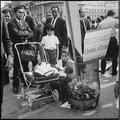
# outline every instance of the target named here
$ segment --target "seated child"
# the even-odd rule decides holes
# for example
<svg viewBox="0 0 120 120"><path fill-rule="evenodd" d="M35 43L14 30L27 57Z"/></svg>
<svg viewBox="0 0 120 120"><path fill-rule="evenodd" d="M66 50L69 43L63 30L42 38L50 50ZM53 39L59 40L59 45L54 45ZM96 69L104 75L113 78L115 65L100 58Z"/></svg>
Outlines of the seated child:
<svg viewBox="0 0 120 120"><path fill-rule="evenodd" d="M56 65L56 67L59 71L60 77L62 79L59 84L58 86L58 90L60 95L60 100L61 98L64 103L68 98L68 87L70 83L75 81L76 80L75 69L75 64L73 60L69 57L69 53L67 49L63 49L62 52L60 61L59 59Z"/></svg>

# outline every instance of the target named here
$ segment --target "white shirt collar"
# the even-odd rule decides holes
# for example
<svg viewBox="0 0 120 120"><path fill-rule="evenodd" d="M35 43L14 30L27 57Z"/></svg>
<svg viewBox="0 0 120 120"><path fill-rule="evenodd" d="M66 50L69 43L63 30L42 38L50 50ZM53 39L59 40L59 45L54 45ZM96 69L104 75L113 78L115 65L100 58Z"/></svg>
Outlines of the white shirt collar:
<svg viewBox="0 0 120 120"><path fill-rule="evenodd" d="M22 20L19 20L15 17L14 17L19 24Z"/></svg>

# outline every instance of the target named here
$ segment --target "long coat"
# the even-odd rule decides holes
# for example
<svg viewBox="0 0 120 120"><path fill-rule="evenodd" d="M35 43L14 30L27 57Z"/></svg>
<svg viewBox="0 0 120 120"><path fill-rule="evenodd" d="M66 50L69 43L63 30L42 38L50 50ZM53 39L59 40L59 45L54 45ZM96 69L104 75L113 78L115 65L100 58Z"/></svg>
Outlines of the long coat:
<svg viewBox="0 0 120 120"><path fill-rule="evenodd" d="M66 24L65 20L59 17L58 17L54 26L54 34L58 37L60 44L60 46L68 46L67 32Z"/></svg>

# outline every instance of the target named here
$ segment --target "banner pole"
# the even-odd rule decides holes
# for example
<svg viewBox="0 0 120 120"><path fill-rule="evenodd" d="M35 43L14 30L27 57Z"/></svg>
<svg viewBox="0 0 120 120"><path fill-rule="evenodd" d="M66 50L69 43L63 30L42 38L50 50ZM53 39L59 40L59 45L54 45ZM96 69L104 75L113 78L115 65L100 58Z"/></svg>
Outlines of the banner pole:
<svg viewBox="0 0 120 120"><path fill-rule="evenodd" d="M66 12L67 14L66 13L67 17L68 22L67 20L68 24L69 30L71 37L72 46L73 56L75 64L76 74L77 82L80 82L78 81L82 78L81 77L79 78L78 74L77 63L75 50L74 37L73 33L71 20L70 13L69 2L67 1L65 1Z"/></svg>

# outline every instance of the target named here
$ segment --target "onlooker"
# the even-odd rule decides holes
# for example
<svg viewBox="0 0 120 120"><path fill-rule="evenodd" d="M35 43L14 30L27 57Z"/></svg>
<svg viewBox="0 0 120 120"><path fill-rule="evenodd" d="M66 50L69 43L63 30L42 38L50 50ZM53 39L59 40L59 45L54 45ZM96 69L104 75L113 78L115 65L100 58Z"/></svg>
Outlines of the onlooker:
<svg viewBox="0 0 120 120"><path fill-rule="evenodd" d="M101 15L100 18L102 22L104 20L104 16Z"/></svg>
<svg viewBox="0 0 120 120"><path fill-rule="evenodd" d="M9 22L11 18L10 11L9 9L5 9L3 11L2 9L2 13L4 14L7 24Z"/></svg>
<svg viewBox="0 0 120 120"><path fill-rule="evenodd" d="M99 24L101 21L100 17L99 19L98 17L96 20L97 25L96 26L96 30L98 28Z"/></svg>
<svg viewBox="0 0 120 120"><path fill-rule="evenodd" d="M33 37L33 34L29 26L23 19L25 10L25 6L21 5L19 5L15 7L14 10L14 18L12 19L11 20L8 24L8 27L10 38L13 44L13 48L14 56L15 56L14 58L14 62L13 66L14 70L13 75L13 93L17 94L19 90L19 84L20 74L20 70L19 61L16 49L15 49L14 45L17 43L25 42L26 38L28 40L30 40L31 37ZM26 62L26 66L28 65ZM27 67L26 68L27 70Z"/></svg>
<svg viewBox="0 0 120 120"><path fill-rule="evenodd" d="M35 20L31 15L31 12L30 11L26 11L27 15L25 16L25 20L28 24L30 28L33 32L34 34L33 38L31 38L31 41L34 41L32 42L37 41L38 41L37 38L37 26Z"/></svg>
<svg viewBox="0 0 120 120"><path fill-rule="evenodd" d="M42 35L44 36L48 34L47 33L46 29L47 25L51 24L52 17L53 19L52 13L49 12L47 15L46 19L46 23L44 24L43 29Z"/></svg>
<svg viewBox="0 0 120 120"><path fill-rule="evenodd" d="M59 59L61 55L61 53L62 48L64 48L68 47L67 30L66 25L66 24L65 20L61 18L60 19L58 12L59 14L59 7L57 6L52 6L51 9L53 17L52 21L51 22L52 26L53 24L54 29L54 33L58 38L60 43L59 46Z"/></svg>
<svg viewBox="0 0 120 120"><path fill-rule="evenodd" d="M10 9L3 9L2 12L4 14L6 21L7 25L8 23L9 22L11 18L10 13ZM5 84L4 82L5 85L9 83L9 71L7 71L5 77Z"/></svg>
<svg viewBox="0 0 120 120"><path fill-rule="evenodd" d="M46 29L47 31L47 35L43 37L41 42L45 49L45 50L47 53L49 57L49 60L50 64L55 65L58 60L59 54L59 41L57 37L57 35L56 37L53 33L54 29L52 26L53 25L47 25Z"/></svg>
<svg viewBox="0 0 120 120"><path fill-rule="evenodd" d="M60 94L60 100L63 102L67 101L69 99L68 92L68 86L76 81L76 74L75 74L76 72L75 65L74 61L70 58L70 55L67 49L62 49L61 59L57 62L56 67L59 71L61 77L59 78L61 79L59 83L58 84L58 90Z"/></svg>
<svg viewBox="0 0 120 120"><path fill-rule="evenodd" d="M86 27L86 30L90 30L91 29L90 25L91 27L92 21L90 17L91 16L87 16L87 20L86 18L84 18Z"/></svg>
<svg viewBox="0 0 120 120"><path fill-rule="evenodd" d="M47 24L46 23L46 18L43 18L42 21L43 25Z"/></svg>
<svg viewBox="0 0 120 120"><path fill-rule="evenodd" d="M46 20L46 24L51 23L51 21L53 17L51 12L50 11L47 15Z"/></svg>
<svg viewBox="0 0 120 120"><path fill-rule="evenodd" d="M6 67L9 71L9 68L10 70L13 64L13 58L12 45L10 40L7 26L5 18L3 14L1 12L1 81L0 79L1 83L0 81L1 89L1 98L0 96L1 100L0 98L1 106L2 108L3 96L3 88L5 80L6 71ZM6 62L5 52L7 55L7 60Z"/></svg>
<svg viewBox="0 0 120 120"><path fill-rule="evenodd" d="M96 21L92 20L91 29L95 29L95 22Z"/></svg>
<svg viewBox="0 0 120 120"><path fill-rule="evenodd" d="M99 24L98 28L102 28L111 27L113 28L112 31L111 35L110 40L107 51L105 58L101 61L101 69L103 70L100 72L104 74L105 72L106 64L106 60L109 58L111 58L112 62L112 75L116 75L117 73L117 69L116 71L117 67L117 63L118 51L117 41L115 33L115 30L118 25L118 21L115 19L114 18L115 13L111 10L110 9L107 13L107 15L106 19L105 19Z"/></svg>
<svg viewBox="0 0 120 120"><path fill-rule="evenodd" d="M36 38L37 36L37 41L40 42L41 42L43 35L43 24L40 22L38 22L37 27L37 34Z"/></svg>

